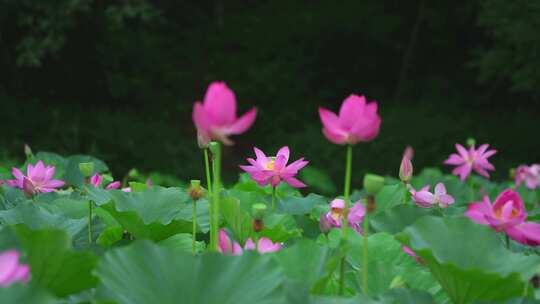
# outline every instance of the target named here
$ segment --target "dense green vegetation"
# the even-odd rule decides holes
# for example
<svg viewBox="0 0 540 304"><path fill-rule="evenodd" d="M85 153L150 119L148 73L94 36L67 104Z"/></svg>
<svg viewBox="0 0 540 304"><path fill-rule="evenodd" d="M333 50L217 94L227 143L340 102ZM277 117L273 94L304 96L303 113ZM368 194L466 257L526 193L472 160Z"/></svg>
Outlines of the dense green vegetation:
<svg viewBox="0 0 540 304"><path fill-rule="evenodd" d="M115 174L122 175L135 166L144 171L157 170L185 180L202 175L191 119L192 103L201 98L208 83L217 79L225 80L236 91L240 107L257 104L261 112L255 126L231 148L224 151L226 180L231 183L236 177L234 170L254 143L264 149L275 149L281 146L285 135L291 148L310 159L314 167L324 167L338 185L343 156L340 150L326 143L320 132L316 107L323 105L333 109L352 91L379 101L383 123L379 139L355 151L363 169L394 174L403 146L411 143L422 156L417 162L418 167L439 165L452 148L449 142L463 142L469 135L504 152L494 159L498 178L507 176L508 169L525 160L538 161L539 142L535 140L539 105L540 61L537 55L540 8L536 1L470 1L466 3L417 1L343 1L338 5L330 1L132 1L65 0L49 2L2 0L0 4L0 129L0 148L4 159L22 160L22 147L25 142L37 149L71 154L85 152L109 161ZM325 159L337 160L328 164Z"/></svg>

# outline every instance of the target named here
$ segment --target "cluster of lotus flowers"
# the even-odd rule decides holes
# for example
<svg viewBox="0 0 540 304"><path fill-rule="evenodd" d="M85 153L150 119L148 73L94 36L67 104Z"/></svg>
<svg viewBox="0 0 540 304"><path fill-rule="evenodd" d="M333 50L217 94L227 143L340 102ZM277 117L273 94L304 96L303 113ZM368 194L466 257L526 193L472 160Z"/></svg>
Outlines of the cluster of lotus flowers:
<svg viewBox="0 0 540 304"><path fill-rule="evenodd" d="M207 148L211 141L219 141L226 145L234 144L230 136L242 134L254 124L258 111L254 108L238 118L236 111L236 98L234 93L224 82L214 82L209 86L202 102L195 102L192 114L193 121L197 130L198 143L203 148ZM325 108L319 108L319 114L322 125L322 133L332 143L350 147L360 142L368 142L376 138L379 133L381 122L376 101L368 102L365 97L352 94L344 100L337 114ZM527 215L522 199L516 191L509 189L501 193L492 204L487 196L480 202L471 202L465 215L477 223L489 226L498 232L504 232L512 239L520 243L533 246L540 245L540 224L527 221ZM290 150L285 145L273 156L268 156L258 148L253 148L256 158L247 158L248 164L239 166L260 186L270 185L274 188L282 182L296 188L301 188L307 186L295 176L309 163L303 157L290 163ZM480 145L477 149L473 143L468 148L456 143L457 153L453 153L443 163L455 167L451 172L464 181L474 172L489 179L489 171L495 171L495 167L487 160L497 152L486 144ZM428 184L416 191L410 183L413 173L413 149L408 147L403 155L399 172L400 179L406 186L412 199L419 208L447 208L456 201L448 191L443 183L438 183L432 193ZM25 174L17 168L11 169L14 179L3 181L9 186L22 189L29 196L39 193L47 193L63 187L65 182L54 178L55 167L46 165L40 160L34 165L29 163ZM329 211L320 215L320 228L324 233L333 228L341 228L345 223L361 235L363 232L361 225L369 209L358 201L349 206L347 191L344 198L339 197L332 200L329 205ZM281 250L282 245L264 237L254 240L250 238L245 243L243 247L231 238L225 230L219 229L217 249L224 254L239 255L248 250L255 250L262 254ZM18 264L19 254L15 251L9 251L0 255L0 286L6 286L13 282L28 281L29 269L27 265ZM530 166L523 165L518 167L515 173L515 182L518 186L523 183L530 189L540 188L540 165L535 164ZM119 181L105 183L100 173L89 177L88 183L96 188L119 189L129 193L130 188L123 188ZM418 259L412 250L404 246L404 251Z"/></svg>

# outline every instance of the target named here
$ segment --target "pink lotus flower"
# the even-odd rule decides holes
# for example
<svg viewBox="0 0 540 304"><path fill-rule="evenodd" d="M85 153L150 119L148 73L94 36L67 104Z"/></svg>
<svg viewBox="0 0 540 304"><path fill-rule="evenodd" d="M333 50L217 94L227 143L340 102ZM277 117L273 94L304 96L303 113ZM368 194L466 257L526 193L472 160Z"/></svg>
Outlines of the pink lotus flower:
<svg viewBox="0 0 540 304"><path fill-rule="evenodd" d="M234 92L228 88L224 82L214 82L209 85L202 103L199 101L195 103L193 110L192 117L198 133L198 143L203 146L207 145L210 140L218 140L227 145L232 145L233 143L229 138L230 135L237 135L245 132L254 123L257 113L256 108L253 108L239 118L236 117L236 98Z"/></svg>
<svg viewBox="0 0 540 304"><path fill-rule="evenodd" d="M24 264L19 264L19 253L15 250L8 250L0 254L0 287L6 287L14 283L20 282L27 283L29 279L30 269L28 265Z"/></svg>
<svg viewBox="0 0 540 304"><path fill-rule="evenodd" d="M413 152L414 154L412 147L408 146L407 146L403 154L402 160L400 165L399 174L400 180L405 183L409 183L412 177L413 173L413 167L412 162Z"/></svg>
<svg viewBox="0 0 540 304"><path fill-rule="evenodd" d="M344 216L345 201L342 199L334 199L330 204L331 210L323 216L322 215L320 225L322 230L327 228L334 227L341 228ZM361 224L364 218L366 211L365 207L359 202L356 202L348 211L348 216L347 218L349 226L359 233L363 233L362 232Z"/></svg>
<svg viewBox="0 0 540 304"><path fill-rule="evenodd" d="M461 144L456 144L455 146L459 154L453 153L448 159L444 161L444 164L458 166L452 170L452 174L459 176L463 182L471 172L473 170L484 177L489 178L489 174L488 171L494 171L495 169L493 165L487 160L498 151L494 150L487 150L489 146L488 144L483 144L476 150L473 144L467 151Z"/></svg>
<svg viewBox="0 0 540 304"><path fill-rule="evenodd" d="M430 185L426 185L419 191L417 191L410 186L409 190L412 196L413 201L419 206L425 208L429 208L437 204L441 208L447 208L449 205L454 203L455 201L453 197L447 193L446 189L443 183L438 183L435 187L435 192L433 193L429 192Z"/></svg>
<svg viewBox="0 0 540 304"><path fill-rule="evenodd" d="M275 187L282 181L294 187L298 188L305 187L306 185L294 177L299 173L297 172L309 163L302 158L299 159L287 166L287 163L289 159L289 148L285 146L280 149L275 157L267 157L262 151L257 148L254 148L257 159L248 158L247 160L252 165L243 165L239 167L249 174L253 180L257 182L260 186L264 186L270 184Z"/></svg>
<svg viewBox="0 0 540 304"><path fill-rule="evenodd" d="M231 239L223 229L222 228L219 232L219 236L218 251L224 254L235 255L242 255L242 249L240 245L236 242Z"/></svg>
<svg viewBox="0 0 540 304"><path fill-rule="evenodd" d="M402 250L408 255L412 257L420 264L425 264L425 263L421 257L420 257L413 251L408 247L404 245L402 245Z"/></svg>
<svg viewBox="0 0 540 304"><path fill-rule="evenodd" d="M58 188L62 187L65 183L61 180L52 179L55 173L55 166L45 166L43 162L39 160L34 167L32 164L28 164L27 169L27 173L26 177L18 168L12 168L12 174L16 179L12 183L17 187L23 190L27 195L32 195L36 193L44 193L51 192Z"/></svg>
<svg viewBox="0 0 540 304"><path fill-rule="evenodd" d="M225 231L226 230L221 229L219 233L219 238L218 251L224 254L235 255L242 255L243 253L242 247L235 241L230 238ZM253 250L257 249L258 252L262 254L267 253L275 252L280 250L282 246L280 243L273 243L269 238L263 237L258 240L257 247L251 238L247 239L244 248L246 250Z"/></svg>
<svg viewBox="0 0 540 304"><path fill-rule="evenodd" d="M526 187L530 189L534 189L540 186L540 164L534 164L530 166L524 165L519 166L516 170L515 175L515 181L516 187L520 186L524 181L526 186Z"/></svg>
<svg viewBox="0 0 540 304"><path fill-rule="evenodd" d="M321 107L319 109L320 118L323 125L323 133L328 140L336 144L355 144L360 141L364 142L368 142L372 140L378 135L381 122L381 119L377 112L377 102L366 103L366 97L352 94L343 101L339 112L339 116L325 108Z"/></svg>
<svg viewBox="0 0 540 304"><path fill-rule="evenodd" d="M94 186L96 188L100 188L103 181L103 180L102 176L98 173L97 173L91 177L90 180L90 184ZM119 181L115 181L110 183L104 188L108 190L112 189L116 189L120 188L121 184Z"/></svg>
<svg viewBox="0 0 540 304"><path fill-rule="evenodd" d="M518 242L527 245L536 246L540 245L540 224L532 222L526 222L527 214L522 200L518 192L511 189L507 189L498 196L493 204L490 203L489 197L485 196L483 201L470 204L467 211L465 212L465 216L480 224L490 226L498 232L504 231L509 237Z"/></svg>
<svg viewBox="0 0 540 304"><path fill-rule="evenodd" d="M257 249L258 252L262 254L267 253L275 252L280 250L282 247L281 243L273 243L269 238L265 237L261 237L258 241L256 246L252 239L250 238L245 242L244 249L247 250L253 250Z"/></svg>

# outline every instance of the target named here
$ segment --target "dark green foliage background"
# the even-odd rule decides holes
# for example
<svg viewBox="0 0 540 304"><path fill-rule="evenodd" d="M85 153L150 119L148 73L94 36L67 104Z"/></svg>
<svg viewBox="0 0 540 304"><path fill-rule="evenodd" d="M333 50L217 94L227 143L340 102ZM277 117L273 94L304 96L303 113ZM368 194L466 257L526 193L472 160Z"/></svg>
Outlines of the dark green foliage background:
<svg viewBox="0 0 540 304"><path fill-rule="evenodd" d="M27 142L36 150L50 150L64 154L87 153L108 161L115 175L120 176L133 167L146 171L155 170L187 179L202 176L202 159L197 148L191 118L192 103L202 97L208 83L214 80L225 80L236 92L241 112L256 104L260 112L254 127L224 151L224 172L228 181L235 180L239 165L255 145L271 153L283 145L290 145L294 158L305 156L313 166L324 169L340 184L345 150L327 142L321 133L316 107L323 105L335 110L348 94L356 92L378 100L383 121L380 137L371 143L355 147L355 170L395 175L404 146L410 144L416 149L415 162L416 167L438 166L453 149L454 142L464 142L469 135L500 150L493 159L499 178L507 177L508 169L521 163L540 161L538 136L540 49L540 6L537 1L469 1L457 4L453 1L339 1L203 1L141 0L119 1L83 0L36 1L28 0L0 0L0 152L3 159L23 159L22 145Z"/></svg>

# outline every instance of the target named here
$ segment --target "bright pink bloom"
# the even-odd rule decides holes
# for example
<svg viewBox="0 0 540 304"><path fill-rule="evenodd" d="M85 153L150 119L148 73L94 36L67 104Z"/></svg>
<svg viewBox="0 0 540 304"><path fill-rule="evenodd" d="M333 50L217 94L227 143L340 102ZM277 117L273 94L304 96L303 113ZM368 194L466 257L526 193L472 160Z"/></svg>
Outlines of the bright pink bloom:
<svg viewBox="0 0 540 304"><path fill-rule="evenodd" d="M420 264L424 264L424 262L421 257L420 257L413 251L408 247L404 245L402 245L402 250L408 255L412 257Z"/></svg>
<svg viewBox="0 0 540 304"><path fill-rule="evenodd" d="M202 103L199 101L194 104L192 118L198 132L198 140L200 145L207 145L210 140L218 140L227 145L232 145L233 143L229 138L230 135L237 135L243 133L252 126L255 120L257 112L255 107L250 110L242 116L237 119L236 112L236 98L234 92L228 88L224 82L214 82L209 85Z"/></svg>
<svg viewBox="0 0 540 304"><path fill-rule="evenodd" d="M417 191L410 186L409 190L412 196L413 201L419 206L425 208L429 208L435 205L439 205L440 208L447 208L449 205L454 203L455 201L453 197L447 193L446 189L443 183L438 183L435 187L435 192L433 193L429 192L430 185L425 186L419 191Z"/></svg>
<svg viewBox="0 0 540 304"><path fill-rule="evenodd" d="M511 189L507 189L498 196L493 204L490 203L489 197L485 196L483 201L470 204L467 211L466 210L465 215L481 225L489 225L498 232L504 231L509 237L518 242L527 245L536 246L540 245L540 224L532 222L526 222L527 214L522 200L518 192Z"/></svg>
<svg viewBox="0 0 540 304"><path fill-rule="evenodd" d="M488 144L483 144L477 150L474 146L470 146L469 150L465 149L462 145L456 144L455 146L459 154L453 153L448 159L444 161L444 164L458 166L453 169L452 174L459 176L463 182L471 172L473 170L484 177L489 178L489 174L488 171L494 171L495 169L493 165L487 160L498 151L494 150L487 150L489 146Z"/></svg>
<svg viewBox="0 0 540 304"><path fill-rule="evenodd" d="M289 159L289 148L285 146L280 149L275 157L267 157L262 151L255 147L256 160L249 158L246 160L252 165L244 165L240 166L241 169L250 174L251 178L260 185L263 186L270 184L274 187L278 185L282 181L294 187L299 188L307 186L299 180L294 177L299 173L297 172L309 163L302 158L301 158L286 166Z"/></svg>
<svg viewBox="0 0 540 304"><path fill-rule="evenodd" d="M331 227L335 227L339 228L343 226L342 225L344 215L345 201L342 199L334 199L330 204L331 210L322 217L320 224L321 228ZM364 218L366 211L365 207L359 202L356 202L348 211L348 216L347 218L349 226L359 233L363 233L362 232L361 224Z"/></svg>
<svg viewBox="0 0 540 304"><path fill-rule="evenodd" d="M19 253L15 250L8 250L0 254L0 287L7 287L13 283L20 282L27 283L29 279L30 269L28 265L24 264L19 264Z"/></svg>
<svg viewBox="0 0 540 304"><path fill-rule="evenodd" d="M244 248L246 250L253 250L257 249L258 252L262 254L267 253L275 252L280 250L282 247L281 243L273 243L270 239L266 237L263 237L258 240L258 244L256 247L255 244L250 237L245 243Z"/></svg>
<svg viewBox="0 0 540 304"><path fill-rule="evenodd" d="M242 253L242 249L240 245L229 237L225 231L225 230L221 229L219 232L219 236L218 251L224 254L235 255L241 255Z"/></svg>
<svg viewBox="0 0 540 304"><path fill-rule="evenodd" d="M519 166L516 170L515 175L515 182L516 186L520 186L524 181L526 186L526 187L530 189L534 189L540 186L540 164L534 164L530 166L524 165Z"/></svg>
<svg viewBox="0 0 540 304"><path fill-rule="evenodd" d="M365 97L352 94L343 101L339 112L339 116L327 109L322 107L319 108L319 114L323 127L323 133L330 142L337 144L355 144L360 141L364 142L368 142L372 140L378 135L381 122L381 119L377 112L378 105L376 101L367 103Z"/></svg>
<svg viewBox="0 0 540 304"><path fill-rule="evenodd" d="M235 241L230 238L225 231L226 230L221 229L219 233L219 238L218 251L225 254L234 255L242 255L243 253L242 247ZM248 250L253 250L257 249L258 252L262 254L267 253L275 252L280 250L282 246L281 243L273 243L268 237L263 237L258 240L256 247L252 239L248 238L243 249Z"/></svg>
<svg viewBox="0 0 540 304"><path fill-rule="evenodd" d="M102 176L98 173L97 173L91 177L90 180L90 184L94 186L96 188L100 188L103 181L103 180ZM119 181L115 181L110 183L104 188L108 190L112 189L116 189L120 188L121 184Z"/></svg>
<svg viewBox="0 0 540 304"><path fill-rule="evenodd" d="M61 180L52 179L55 173L55 166L45 166L43 162L39 160L34 167L32 164L28 164L27 169L27 173L26 177L18 168L12 168L12 174L16 179L12 183L17 187L24 190L27 195L32 195L36 193L42 193L51 192L58 188L62 187L65 183Z"/></svg>
<svg viewBox="0 0 540 304"><path fill-rule="evenodd" d="M408 146L407 146L403 154L403 155L399 170L399 176L401 181L405 183L409 183L412 177L413 173L413 167L412 162L413 152L414 154L412 147Z"/></svg>

